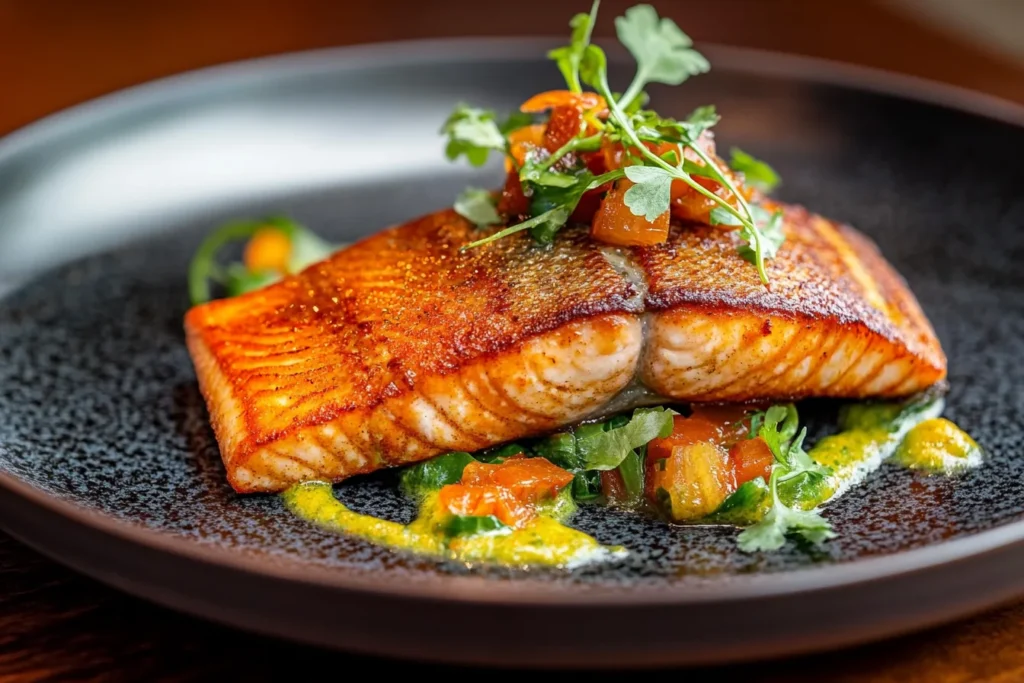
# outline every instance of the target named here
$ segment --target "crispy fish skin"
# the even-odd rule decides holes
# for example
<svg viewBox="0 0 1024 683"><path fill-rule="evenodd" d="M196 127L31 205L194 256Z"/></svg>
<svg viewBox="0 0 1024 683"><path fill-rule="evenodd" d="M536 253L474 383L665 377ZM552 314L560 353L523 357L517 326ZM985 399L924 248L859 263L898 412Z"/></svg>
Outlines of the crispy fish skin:
<svg viewBox="0 0 1024 683"><path fill-rule="evenodd" d="M666 244L635 250L634 260L648 278L646 309L653 313L641 371L643 382L654 391L677 400L742 402L766 398L840 397L845 398L888 397L912 394L946 378L946 359L932 328L902 278L887 264L871 241L848 226L838 225L801 209L783 206L787 240L775 259L768 262L771 290L764 288L750 264L736 257L739 235L700 225L674 231Z"/></svg>
<svg viewBox="0 0 1024 683"><path fill-rule="evenodd" d="M561 240L551 249L535 249L528 239L499 241L489 248L459 253L458 248L480 235L453 212L441 212L367 238L297 276L256 292L195 307L185 317L187 340L232 486L239 492L277 491L294 482L316 478L333 480L458 449L473 450L580 420L612 399L634 377L642 346L642 295L635 285L622 278L584 234Z"/></svg>
<svg viewBox="0 0 1024 683"><path fill-rule="evenodd" d="M937 339L907 286L863 235L797 208L785 207L787 241L769 266L772 288L765 291L751 265L736 256L737 233L699 226L675 226L667 244L626 250L603 248L587 239L585 229L565 229L550 249L537 247L523 234L460 254L459 247L481 235L453 212L445 210L369 237L300 274L256 292L195 307L185 316L186 337L231 484L237 492L277 491L305 479L333 480L430 457L449 450L471 450L548 431L597 413L637 379L665 398L683 401L739 401L817 396L852 397L907 395L945 379L946 362Z"/></svg>

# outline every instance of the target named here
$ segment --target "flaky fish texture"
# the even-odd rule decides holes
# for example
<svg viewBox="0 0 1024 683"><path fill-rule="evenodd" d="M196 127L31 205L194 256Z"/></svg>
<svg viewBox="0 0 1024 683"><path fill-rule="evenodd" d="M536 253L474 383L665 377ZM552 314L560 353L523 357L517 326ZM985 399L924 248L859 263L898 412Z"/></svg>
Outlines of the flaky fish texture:
<svg viewBox="0 0 1024 683"><path fill-rule="evenodd" d="M333 480L424 459L451 450L472 450L548 431L596 415L656 401L753 401L810 397L898 397L922 390L946 378L946 358L932 329L907 286L863 235L797 208L785 207L786 242L769 265L770 291L761 284L753 267L737 255L737 232L702 226L674 226L667 244L625 250L592 242L581 227L562 231L552 247L540 247L521 234L461 253L458 248L482 235L452 211L439 212L364 239L298 275L252 293L195 307L185 317L186 338L231 484L237 492L273 492L307 479Z"/></svg>

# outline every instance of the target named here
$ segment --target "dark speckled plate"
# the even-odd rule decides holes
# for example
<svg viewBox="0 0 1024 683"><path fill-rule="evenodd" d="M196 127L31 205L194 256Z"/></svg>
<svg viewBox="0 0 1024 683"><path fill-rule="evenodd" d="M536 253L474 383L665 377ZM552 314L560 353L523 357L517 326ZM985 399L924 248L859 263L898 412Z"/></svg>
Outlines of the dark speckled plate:
<svg viewBox="0 0 1024 683"><path fill-rule="evenodd" d="M393 553L309 526L287 514L276 496L237 497L228 488L182 337L186 263L205 229L223 219L272 211L289 213L329 237L342 241L444 206L466 182L496 184L497 167L476 173L443 162L437 127L457 99L508 110L533 92L559 85L539 41L454 41L334 51L238 65L181 77L86 105L21 131L0 143L0 278L14 287L0 302L0 524L31 545L95 577L165 604L255 630L327 645L407 656L492 663L602 665L706 662L792 653L881 637L978 610L1024 591L1024 393L1024 275L1024 145L1023 114L1012 106L926 84L772 55L709 49L716 71L679 89L655 91L657 108L675 116L712 101L724 116L718 138L771 160L785 179L780 196L858 226L877 240L917 294L949 354L951 392L946 413L975 436L989 454L985 466L956 479L932 478L889 467L827 510L841 537L820 549L792 546L772 556L740 554L730 529L676 528L600 509L584 509L575 523L604 542L625 544L634 552L622 562L570 571L508 572L458 566ZM336 493L353 508L400 520L413 514L385 473L340 484ZM827 429L834 404L806 404L818 435Z"/></svg>

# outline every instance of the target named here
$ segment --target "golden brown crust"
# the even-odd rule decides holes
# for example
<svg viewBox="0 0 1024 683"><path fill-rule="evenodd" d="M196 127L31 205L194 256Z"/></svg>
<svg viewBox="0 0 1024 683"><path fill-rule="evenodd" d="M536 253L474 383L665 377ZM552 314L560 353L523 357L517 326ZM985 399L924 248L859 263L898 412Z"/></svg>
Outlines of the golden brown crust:
<svg viewBox="0 0 1024 683"><path fill-rule="evenodd" d="M188 335L201 338L241 405L246 435L243 451L276 440L297 429L331 420L343 413L371 407L411 389L425 376L450 374L473 360L511 348L531 337L597 314L639 312L643 309L636 288L620 276L580 230L558 240L552 248L536 248L528 235L520 235L460 254L459 247L482 235L452 211L444 211L371 236L297 275L254 293L197 306L186 315Z"/></svg>
<svg viewBox="0 0 1024 683"><path fill-rule="evenodd" d="M911 292L866 237L795 207L785 207L787 241L768 267L772 290L763 288L752 265L737 256L738 233L705 226L674 226L667 244L622 250L610 261L580 227L563 230L552 247L539 247L523 233L464 253L458 248L482 235L451 211L442 211L369 237L300 274L256 292L195 307L185 319L188 343L232 485L239 491L272 491L309 478L337 479L451 450L471 450L566 424L606 405L635 374L664 395L683 400L745 400L769 392L770 397L900 395L945 378L945 356ZM654 312L646 341L641 332L640 313Z"/></svg>
<svg viewBox="0 0 1024 683"><path fill-rule="evenodd" d="M857 324L888 340L926 358L928 364L945 369L945 358L932 329L902 278L888 265L870 240L848 226L838 225L798 207L785 206L785 232L787 238L775 258L766 262L771 289L764 288L751 264L737 256L738 232L705 226L674 226L667 243L634 250L636 261L648 276L647 310L666 310L681 306L698 306L713 310L734 310L792 316L844 325Z"/></svg>

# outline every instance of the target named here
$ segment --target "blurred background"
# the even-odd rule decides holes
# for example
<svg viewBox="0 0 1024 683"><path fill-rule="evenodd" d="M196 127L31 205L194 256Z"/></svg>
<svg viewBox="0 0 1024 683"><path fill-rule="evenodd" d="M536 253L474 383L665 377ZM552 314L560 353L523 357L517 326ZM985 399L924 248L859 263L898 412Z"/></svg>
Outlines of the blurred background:
<svg viewBox="0 0 1024 683"><path fill-rule="evenodd" d="M589 7L589 0L430 0L360 2L347 0L92 0L0 0L0 135L57 110L124 87L182 71L235 60L310 48L415 38L473 35L566 35L566 18ZM695 40L791 52L897 71L966 87L1024 103L1024 0L655 0L660 13L673 17ZM604 0L602 16L616 16L635 1ZM610 35L611 22L604 22L597 33Z"/></svg>

